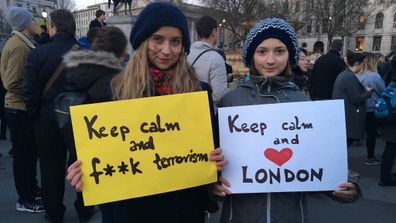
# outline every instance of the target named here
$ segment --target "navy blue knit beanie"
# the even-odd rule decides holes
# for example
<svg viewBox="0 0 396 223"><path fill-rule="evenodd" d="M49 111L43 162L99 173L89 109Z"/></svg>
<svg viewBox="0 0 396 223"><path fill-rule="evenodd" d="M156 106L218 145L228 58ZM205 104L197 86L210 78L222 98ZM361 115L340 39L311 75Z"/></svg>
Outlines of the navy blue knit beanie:
<svg viewBox="0 0 396 223"><path fill-rule="evenodd" d="M293 28L289 23L282 19L278 18L271 18L262 20L255 25L250 31L247 36L242 49L242 58L244 63L246 67L250 67L252 63L252 59L257 46L261 44L265 40L270 38L274 38L278 39L285 44L288 50L289 56L289 61L291 66L294 67L298 64L299 58L299 49L297 37L295 32Z"/></svg>
<svg viewBox="0 0 396 223"><path fill-rule="evenodd" d="M159 29L164 26L170 26L174 27L179 28L182 34L182 42L185 52L188 54L190 50L190 43L188 27L186 18L182 11L176 6L170 3L162 2L155 2L147 5L140 13L132 29L130 36L130 43L135 51L141 44L143 42Z"/></svg>

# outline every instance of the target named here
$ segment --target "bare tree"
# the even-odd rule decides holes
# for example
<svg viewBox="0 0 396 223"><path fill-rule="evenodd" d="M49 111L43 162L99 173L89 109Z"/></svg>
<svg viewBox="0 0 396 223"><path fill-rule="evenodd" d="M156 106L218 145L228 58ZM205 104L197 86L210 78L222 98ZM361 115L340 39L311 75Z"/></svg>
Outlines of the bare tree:
<svg viewBox="0 0 396 223"><path fill-rule="evenodd" d="M259 20L270 17L277 17L285 19L292 22L292 24L295 28L299 29L305 24L299 23L297 15L293 13L295 9L297 1L289 0L210 0L208 1L202 1L202 4L212 8L216 9L216 17L220 16L225 19L224 27L232 33L233 43L234 49L238 46L235 44L244 39L247 31Z"/></svg>
<svg viewBox="0 0 396 223"><path fill-rule="evenodd" d="M328 44L330 44L334 36L339 36L343 39L351 35L359 30L359 20L363 19L366 21L371 15L372 9L374 6L374 2L369 0L310 0L305 2L305 6L303 12L305 16L305 21L315 21L318 27L322 27L321 32L315 31L318 33L326 33L328 40Z"/></svg>
<svg viewBox="0 0 396 223"><path fill-rule="evenodd" d="M75 9L76 7L76 5L75 0L57 0L57 2L58 8L71 10L71 11Z"/></svg>
<svg viewBox="0 0 396 223"><path fill-rule="evenodd" d="M246 29L243 27L248 23L257 20L257 8L259 0L210 0L208 1L202 1L203 5L213 8L215 11L213 17L224 19L224 27L232 33L232 45L235 50L237 46L236 42L237 43L244 39L246 33Z"/></svg>

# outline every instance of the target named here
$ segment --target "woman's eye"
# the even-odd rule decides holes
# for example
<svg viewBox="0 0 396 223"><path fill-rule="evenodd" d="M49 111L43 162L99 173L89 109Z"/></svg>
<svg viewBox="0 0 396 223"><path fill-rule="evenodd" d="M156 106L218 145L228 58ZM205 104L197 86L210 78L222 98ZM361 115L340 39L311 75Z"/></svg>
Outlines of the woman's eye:
<svg viewBox="0 0 396 223"><path fill-rule="evenodd" d="M178 45L182 42L178 39L174 39L173 41L172 39L172 44L174 45Z"/></svg>
<svg viewBox="0 0 396 223"><path fill-rule="evenodd" d="M160 37L153 37L153 41L156 43L160 43L162 40L162 38Z"/></svg>
<svg viewBox="0 0 396 223"><path fill-rule="evenodd" d="M264 50L258 50L257 53L260 54L265 54L267 52Z"/></svg>
<svg viewBox="0 0 396 223"><path fill-rule="evenodd" d="M286 52L285 51L284 49L279 49L275 51L278 55L280 55Z"/></svg>

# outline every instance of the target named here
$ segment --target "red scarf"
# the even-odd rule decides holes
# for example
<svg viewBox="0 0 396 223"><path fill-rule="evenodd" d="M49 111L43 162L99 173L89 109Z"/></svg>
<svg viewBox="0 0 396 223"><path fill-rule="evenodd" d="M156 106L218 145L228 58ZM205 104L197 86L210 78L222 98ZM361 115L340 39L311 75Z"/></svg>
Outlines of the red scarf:
<svg viewBox="0 0 396 223"><path fill-rule="evenodd" d="M173 75L173 72L171 71L164 71L149 67L149 73L151 76L155 86L155 94L158 95L165 95L172 94L173 92L173 90L171 89L169 81Z"/></svg>

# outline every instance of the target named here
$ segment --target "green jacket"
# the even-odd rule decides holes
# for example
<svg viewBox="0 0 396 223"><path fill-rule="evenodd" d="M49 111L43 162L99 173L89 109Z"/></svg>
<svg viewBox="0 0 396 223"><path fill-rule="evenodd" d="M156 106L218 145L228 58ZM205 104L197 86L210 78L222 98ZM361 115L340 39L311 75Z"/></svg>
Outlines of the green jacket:
<svg viewBox="0 0 396 223"><path fill-rule="evenodd" d="M1 56L1 60L0 69L1 77L4 87L7 92L5 96L5 108L8 108L22 110L26 110L25 102L22 98L22 79L24 71L25 64L27 56L34 47L33 43L23 34L19 32L14 31L12 36L7 41L2 51Z"/></svg>

